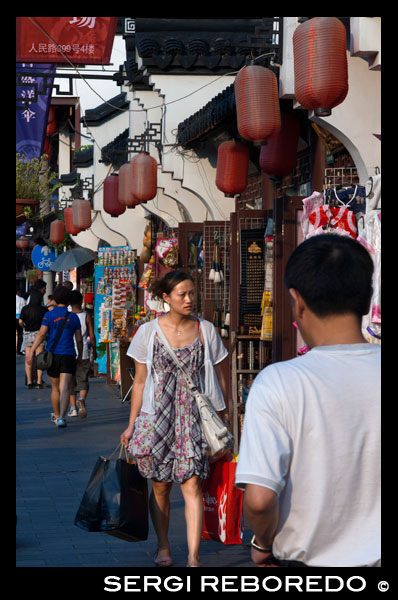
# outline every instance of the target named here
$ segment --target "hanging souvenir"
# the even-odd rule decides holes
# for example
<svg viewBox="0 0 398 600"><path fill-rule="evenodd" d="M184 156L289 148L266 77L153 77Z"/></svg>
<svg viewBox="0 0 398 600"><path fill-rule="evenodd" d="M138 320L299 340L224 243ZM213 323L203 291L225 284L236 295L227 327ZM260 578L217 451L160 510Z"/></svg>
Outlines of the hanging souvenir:
<svg viewBox="0 0 398 600"><path fill-rule="evenodd" d="M172 238L166 238L158 240L156 246L155 251L157 255L163 264L168 267L176 267L178 263L178 239L174 237Z"/></svg>

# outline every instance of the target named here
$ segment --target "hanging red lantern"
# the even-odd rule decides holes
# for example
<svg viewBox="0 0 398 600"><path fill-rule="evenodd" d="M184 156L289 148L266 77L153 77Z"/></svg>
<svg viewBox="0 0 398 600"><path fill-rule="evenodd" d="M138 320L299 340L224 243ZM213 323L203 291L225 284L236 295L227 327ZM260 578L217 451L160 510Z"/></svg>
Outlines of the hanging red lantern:
<svg viewBox="0 0 398 600"><path fill-rule="evenodd" d="M281 113L281 127L280 131L269 139L267 144L261 148L259 163L262 171L270 175L281 177L289 175L295 167L300 130L300 123L294 116L288 113Z"/></svg>
<svg viewBox="0 0 398 600"><path fill-rule="evenodd" d="M139 201L133 196L132 189L133 182L132 177L132 166L131 162L122 165L119 170L118 183L118 202L122 205L133 208L139 204Z"/></svg>
<svg viewBox="0 0 398 600"><path fill-rule="evenodd" d="M281 129L278 84L276 76L270 69L257 65L248 65L239 72L235 79L234 86L237 115L237 124L240 135L245 139L254 142L265 142Z"/></svg>
<svg viewBox="0 0 398 600"><path fill-rule="evenodd" d="M68 234L72 235L76 235L81 232L81 228L74 225L73 220L73 214L72 207L69 207L64 209L64 216L65 228Z"/></svg>
<svg viewBox="0 0 398 600"><path fill-rule="evenodd" d="M342 22L336 17L315 17L299 25L295 31L293 37L295 92L296 100L305 108L315 110L315 114L319 116L330 116L332 108L343 102L348 92L348 71L346 47L346 29Z"/></svg>
<svg viewBox="0 0 398 600"><path fill-rule="evenodd" d="M103 194L103 203L104 211L113 217L117 217L125 212L127 206L118 201L119 176L117 174L113 174L107 177L104 181Z"/></svg>
<svg viewBox="0 0 398 600"><path fill-rule="evenodd" d="M90 228L91 224L91 204L88 200L82 199L75 199L72 203L72 209L73 223L77 226L82 230L86 230Z"/></svg>
<svg viewBox="0 0 398 600"><path fill-rule="evenodd" d="M146 202L153 199L157 193L157 161L146 152L142 152L135 156L132 161L132 192L134 197L140 202Z"/></svg>
<svg viewBox="0 0 398 600"><path fill-rule="evenodd" d="M232 140L221 143L218 149L216 179L216 186L228 197L232 197L243 192L246 189L248 181L249 149L245 144Z"/></svg>
<svg viewBox="0 0 398 600"><path fill-rule="evenodd" d="M29 239L23 236L16 240L16 247L17 247L23 250L29 247Z"/></svg>
<svg viewBox="0 0 398 600"><path fill-rule="evenodd" d="M49 238L51 243L56 245L60 244L64 241L65 233L65 223L60 220L55 220L51 222L50 229L50 236Z"/></svg>

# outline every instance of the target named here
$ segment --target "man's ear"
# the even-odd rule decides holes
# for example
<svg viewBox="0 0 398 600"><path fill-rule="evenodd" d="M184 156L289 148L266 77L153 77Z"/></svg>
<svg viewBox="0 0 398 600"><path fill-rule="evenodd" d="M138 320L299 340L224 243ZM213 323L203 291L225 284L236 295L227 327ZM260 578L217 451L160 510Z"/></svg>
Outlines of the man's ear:
<svg viewBox="0 0 398 600"><path fill-rule="evenodd" d="M295 314L296 314L298 318L301 318L302 316L303 311L305 307L305 303L302 297L298 291L293 288L289 288L289 292L293 300Z"/></svg>

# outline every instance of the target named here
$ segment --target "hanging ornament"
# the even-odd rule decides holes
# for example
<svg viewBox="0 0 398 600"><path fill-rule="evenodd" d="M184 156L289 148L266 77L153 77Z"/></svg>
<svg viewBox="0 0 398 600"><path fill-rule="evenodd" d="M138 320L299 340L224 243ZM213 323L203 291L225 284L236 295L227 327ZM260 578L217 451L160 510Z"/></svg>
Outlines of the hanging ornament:
<svg viewBox="0 0 398 600"><path fill-rule="evenodd" d="M122 165L119 170L118 187L118 199L119 203L128 207L129 208L133 208L139 204L139 201L133 196L132 189L132 166L131 161Z"/></svg>
<svg viewBox="0 0 398 600"><path fill-rule="evenodd" d="M240 70L236 78L234 84L237 118L238 133L245 139L254 142L265 142L273 135L279 131L281 125L280 118L278 83L276 76L270 69L257 65L249 65Z"/></svg>
<svg viewBox="0 0 398 600"><path fill-rule="evenodd" d="M280 131L269 139L268 144L261 147L259 163L262 171L270 175L281 177L289 175L295 167L300 128L300 123L293 115L286 113L281 113L281 127Z"/></svg>
<svg viewBox="0 0 398 600"><path fill-rule="evenodd" d="M346 29L342 22L336 17L313 17L298 26L293 35L294 70L295 86L295 96L298 103L305 108L315 110L316 116L327 116L331 115L331 109L342 103L348 92L348 73L346 43Z"/></svg>
<svg viewBox="0 0 398 600"><path fill-rule="evenodd" d="M52 244L56 245L60 244L64 241L65 233L65 223L61 220L58 219L51 222L50 227L50 235L49 239Z"/></svg>
<svg viewBox="0 0 398 600"><path fill-rule="evenodd" d="M232 140L221 143L218 149L216 179L216 186L224 193L226 197L232 197L243 192L247 188L248 178L249 156L249 149L245 144Z"/></svg>
<svg viewBox="0 0 398 600"><path fill-rule="evenodd" d="M126 205L121 203L118 198L119 188L119 177L117 174L113 174L107 177L104 181L103 194L103 203L104 211L112 217L117 217L124 213L126 209Z"/></svg>
<svg viewBox="0 0 398 600"><path fill-rule="evenodd" d="M140 202L146 202L153 199L157 193L157 161L146 152L142 152L135 156L132 161L132 192L135 198Z"/></svg>
<svg viewBox="0 0 398 600"><path fill-rule="evenodd" d="M80 228L80 230L86 230L90 228L91 224L91 204L88 200L82 199L75 199L72 203L72 210L73 222L75 226Z"/></svg>
<svg viewBox="0 0 398 600"><path fill-rule="evenodd" d="M30 243L29 239L23 236L22 236L17 240L16 241L16 247L22 249L22 256L24 256L24 250L28 248Z"/></svg>
<svg viewBox="0 0 398 600"><path fill-rule="evenodd" d="M81 232L81 228L76 226L73 222L73 217L72 208L71 206L69 207L64 209L64 216L65 228L68 234L71 235L76 235Z"/></svg>

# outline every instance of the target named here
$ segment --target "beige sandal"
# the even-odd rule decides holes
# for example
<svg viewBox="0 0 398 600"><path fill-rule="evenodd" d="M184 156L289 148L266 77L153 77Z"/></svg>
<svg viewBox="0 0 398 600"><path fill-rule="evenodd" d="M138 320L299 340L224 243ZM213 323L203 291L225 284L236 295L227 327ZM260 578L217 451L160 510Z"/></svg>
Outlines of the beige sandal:
<svg viewBox="0 0 398 600"><path fill-rule="evenodd" d="M173 565L173 561L171 557L172 556L166 557L158 557L159 549L157 549L154 555L154 563L159 566L165 567L169 567Z"/></svg>

